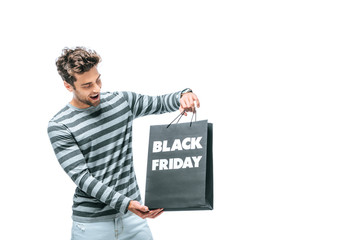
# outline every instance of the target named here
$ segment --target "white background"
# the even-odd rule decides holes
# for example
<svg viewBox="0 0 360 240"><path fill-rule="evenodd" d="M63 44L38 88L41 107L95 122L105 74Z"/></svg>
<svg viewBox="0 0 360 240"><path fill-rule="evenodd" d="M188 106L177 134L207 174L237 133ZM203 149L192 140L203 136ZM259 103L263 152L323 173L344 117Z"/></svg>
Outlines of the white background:
<svg viewBox="0 0 360 240"><path fill-rule="evenodd" d="M356 1L306 1L229 1L196 0L168 1L23 1L4 1L0 3L1 45L0 58L1 76L1 199L1 239L70 239L72 198L75 186L60 167L52 150L46 131L48 120L72 98L65 89L55 67L55 60L61 53L63 47L85 46L96 50L104 58L99 67L102 77L104 90L128 90L151 95L168 93L191 87L200 99L199 120L207 119L214 124L214 149L215 209L211 211L181 212L166 212L160 218L148 221L155 239L277 239L360 239L359 147L360 143L359 84L360 49L360 9ZM140 188L144 196L149 124L166 124L176 116L177 112L160 116L145 117L134 122L134 162Z"/></svg>

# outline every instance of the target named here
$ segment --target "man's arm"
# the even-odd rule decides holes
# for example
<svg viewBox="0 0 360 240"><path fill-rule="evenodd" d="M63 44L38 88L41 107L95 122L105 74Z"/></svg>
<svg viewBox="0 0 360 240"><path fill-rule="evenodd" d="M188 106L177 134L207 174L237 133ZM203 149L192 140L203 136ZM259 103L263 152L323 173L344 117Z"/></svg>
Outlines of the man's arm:
<svg viewBox="0 0 360 240"><path fill-rule="evenodd" d="M197 107L200 107L200 102L196 95L192 92L183 93L183 91L157 96L150 96L139 94L132 92L121 92L129 104L129 106L135 118L142 116L153 114L160 114L168 112L173 112L179 109L181 112L185 110L187 112L195 112L195 101Z"/></svg>
<svg viewBox="0 0 360 240"><path fill-rule="evenodd" d="M115 209L123 213L126 213L131 199L115 191L111 188L105 185L92 176L87 167L84 157L72 135L65 125L50 121L48 127L48 133L53 149L61 166L74 182L82 191Z"/></svg>

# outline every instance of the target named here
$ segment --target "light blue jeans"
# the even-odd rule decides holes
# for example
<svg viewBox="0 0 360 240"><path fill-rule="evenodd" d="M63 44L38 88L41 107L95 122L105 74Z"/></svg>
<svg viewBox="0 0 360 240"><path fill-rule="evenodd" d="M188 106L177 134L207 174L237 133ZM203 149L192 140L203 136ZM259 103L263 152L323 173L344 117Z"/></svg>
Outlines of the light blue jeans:
<svg viewBox="0 0 360 240"><path fill-rule="evenodd" d="M101 222L87 223L82 223L73 221L72 231L72 235L71 240L153 240L152 235L149 227L146 220L139 217L133 213L129 211L128 213L120 217L113 220Z"/></svg>

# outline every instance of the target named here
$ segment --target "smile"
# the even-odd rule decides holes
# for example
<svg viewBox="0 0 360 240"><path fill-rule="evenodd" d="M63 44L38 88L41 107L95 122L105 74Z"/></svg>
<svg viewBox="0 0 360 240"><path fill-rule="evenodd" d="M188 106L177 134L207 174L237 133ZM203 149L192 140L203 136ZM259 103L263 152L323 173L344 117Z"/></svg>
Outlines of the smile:
<svg viewBox="0 0 360 240"><path fill-rule="evenodd" d="M94 100L98 100L100 98L100 94L98 94L90 96L91 99Z"/></svg>

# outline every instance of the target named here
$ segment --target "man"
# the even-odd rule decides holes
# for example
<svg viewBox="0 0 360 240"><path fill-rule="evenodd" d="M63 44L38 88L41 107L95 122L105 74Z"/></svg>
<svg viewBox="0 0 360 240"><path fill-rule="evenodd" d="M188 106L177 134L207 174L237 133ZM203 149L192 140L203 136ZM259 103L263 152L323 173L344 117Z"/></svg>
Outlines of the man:
<svg viewBox="0 0 360 240"><path fill-rule="evenodd" d="M138 240L153 239L145 218L156 218L161 214L163 209L149 211L148 207L141 204L141 199L133 166L132 143L132 122L135 118L151 114L158 114L176 111L195 112L195 104L199 107L199 101L195 94L189 89L165 95L153 97L130 92L101 92L101 76L96 68L101 60L100 56L94 51L81 47L73 49L65 48L56 62L57 69L64 82L65 88L74 94L72 100L49 121L48 133L53 149L60 164L77 186L73 200L73 215L72 240L81 240L134 239Z"/></svg>

